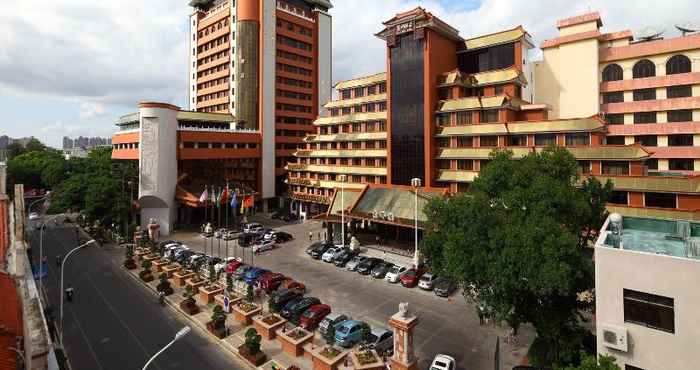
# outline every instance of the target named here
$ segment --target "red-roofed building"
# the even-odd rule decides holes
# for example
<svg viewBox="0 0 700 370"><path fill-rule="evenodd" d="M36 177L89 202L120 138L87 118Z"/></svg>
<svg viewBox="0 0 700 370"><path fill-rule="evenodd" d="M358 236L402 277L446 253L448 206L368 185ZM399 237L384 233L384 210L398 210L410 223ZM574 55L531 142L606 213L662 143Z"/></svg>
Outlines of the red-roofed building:
<svg viewBox="0 0 700 370"><path fill-rule="evenodd" d="M9 348L17 348L18 338L23 337L23 328L21 302L13 279L10 275L0 272L0 296L2 296L3 303L0 307L0 370L16 370L18 365L17 360L17 352Z"/></svg>

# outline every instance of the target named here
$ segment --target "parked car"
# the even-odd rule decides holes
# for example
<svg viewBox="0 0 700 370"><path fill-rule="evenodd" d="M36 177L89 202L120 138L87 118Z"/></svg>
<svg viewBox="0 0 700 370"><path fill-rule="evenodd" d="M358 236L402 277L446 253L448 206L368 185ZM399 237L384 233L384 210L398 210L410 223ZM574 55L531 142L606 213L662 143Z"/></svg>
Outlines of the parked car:
<svg viewBox="0 0 700 370"><path fill-rule="evenodd" d="M166 258L172 262L176 259L177 253L178 251L183 250L189 249L189 248L181 244L177 243L178 244L172 243L174 244L169 244L165 246L165 250L164 255Z"/></svg>
<svg viewBox="0 0 700 370"><path fill-rule="evenodd" d="M430 367L430 370L454 370L455 368L456 362L454 358L450 356L442 354L435 355L435 357Z"/></svg>
<svg viewBox="0 0 700 370"><path fill-rule="evenodd" d="M326 252L328 250L333 246L329 244L322 244L321 246L313 250L310 254L312 258L317 259L321 259L321 258Z"/></svg>
<svg viewBox="0 0 700 370"><path fill-rule="evenodd" d="M215 271L218 274L225 271L226 267L232 263L233 261L238 262L237 258L231 257L226 258L226 259L219 262L214 265Z"/></svg>
<svg viewBox="0 0 700 370"><path fill-rule="evenodd" d="M252 267L247 265L241 265L236 270L233 275L234 279L236 280L243 281L248 271L248 270L252 269Z"/></svg>
<svg viewBox="0 0 700 370"><path fill-rule="evenodd" d="M271 273L264 274L259 280L260 288L264 290L268 294L278 289L283 281L285 280L285 276L279 273Z"/></svg>
<svg viewBox="0 0 700 370"><path fill-rule="evenodd" d="M246 233L252 233L252 232L263 228L264 227L260 224L256 222L251 222L244 225L243 226L243 232Z"/></svg>
<svg viewBox="0 0 700 370"><path fill-rule="evenodd" d="M425 269L421 268L415 269L417 268L411 268L402 274L400 277L401 284L405 287L412 288L416 286L418 282L421 277L426 271Z"/></svg>
<svg viewBox="0 0 700 370"><path fill-rule="evenodd" d="M302 283L294 280L294 279L287 277L282 281L281 286L282 288L289 289L294 289L304 293L306 292L306 288L305 284Z"/></svg>
<svg viewBox="0 0 700 370"><path fill-rule="evenodd" d="M321 303L319 299L314 297L304 297L302 299L288 303L280 312L281 316L287 319L293 323L298 323L299 317L302 314L310 307Z"/></svg>
<svg viewBox="0 0 700 370"><path fill-rule="evenodd" d="M321 334L325 335L331 326L336 328L344 322L351 319L348 315L340 313L336 313L330 312L319 324L318 329Z"/></svg>
<svg viewBox="0 0 700 370"><path fill-rule="evenodd" d="M260 243L253 245L252 249L254 253L259 253L270 250L274 249L275 244L276 244L274 240L269 240L265 241L261 241Z"/></svg>
<svg viewBox="0 0 700 370"><path fill-rule="evenodd" d="M277 291L273 292L269 302L271 310L278 312L284 308L286 304L294 300L301 299L303 294L299 290L291 289L278 289Z"/></svg>
<svg viewBox="0 0 700 370"><path fill-rule="evenodd" d="M228 231L223 234L222 239L227 241L234 240L239 239L237 238L241 235L240 234L239 232L232 231Z"/></svg>
<svg viewBox="0 0 700 370"><path fill-rule="evenodd" d="M347 320L337 327L335 331L335 340L338 345L348 348L362 341L363 330L368 324L359 321L353 320Z"/></svg>
<svg viewBox="0 0 700 370"><path fill-rule="evenodd" d="M175 252L175 258L176 262L185 267L189 266L189 262L190 258L196 253L194 251L187 249L183 249Z"/></svg>
<svg viewBox="0 0 700 370"><path fill-rule="evenodd" d="M303 312L299 319L300 326L307 330L313 330L317 328L320 323L331 311L330 306L323 304L311 305L307 310Z"/></svg>
<svg viewBox="0 0 700 370"><path fill-rule="evenodd" d="M446 278L440 277L435 280L434 285L434 292L437 296L446 298L452 295L457 288L457 284Z"/></svg>
<svg viewBox="0 0 700 370"><path fill-rule="evenodd" d="M336 245L335 250L335 251L330 258L330 260L325 262L334 263L336 258L337 258L344 253L350 249L346 247L337 247Z"/></svg>
<svg viewBox="0 0 700 370"><path fill-rule="evenodd" d="M241 260L237 258L228 263L225 268L225 272L228 274L232 274L243 264Z"/></svg>
<svg viewBox="0 0 700 370"><path fill-rule="evenodd" d="M407 267L398 265L393 265L388 271L386 275L385 276L385 280L388 282L392 283L396 283L400 281L400 275L407 271Z"/></svg>
<svg viewBox="0 0 700 370"><path fill-rule="evenodd" d="M434 288L434 284L435 280L439 277L431 273L425 273L419 280L418 287L424 290L431 290Z"/></svg>
<svg viewBox="0 0 700 370"><path fill-rule="evenodd" d="M369 275L374 267L383 262L381 259L377 258L367 258L358 265L356 271L361 274L364 275Z"/></svg>
<svg viewBox="0 0 700 370"><path fill-rule="evenodd" d="M206 256L204 253L198 252L196 252L190 256L189 261L189 266L200 266L203 260Z"/></svg>
<svg viewBox="0 0 700 370"><path fill-rule="evenodd" d="M272 240L273 240L278 243L285 243L289 241L293 240L293 236L290 234L286 232L282 231L274 231L272 234Z"/></svg>
<svg viewBox="0 0 700 370"><path fill-rule="evenodd" d="M365 342L369 347L374 349L381 355L385 355L389 356L393 355L393 332L385 328L379 327L372 328L368 337Z"/></svg>
<svg viewBox="0 0 700 370"><path fill-rule="evenodd" d="M372 269L371 273L372 277L376 278L377 279L383 279L386 275L390 268L393 267L393 264L388 262L382 262L384 263L380 263Z"/></svg>
<svg viewBox="0 0 700 370"><path fill-rule="evenodd" d="M352 250L348 248L345 251L335 258L333 262L335 266L339 267L343 267L356 256L361 252L358 249Z"/></svg>
<svg viewBox="0 0 700 370"><path fill-rule="evenodd" d="M332 262L332 260L339 249L338 247L332 247L328 249L327 249L325 253L322 254L321 260L328 263Z"/></svg>
<svg viewBox="0 0 700 370"><path fill-rule="evenodd" d="M206 266L215 265L220 263L223 261L220 257L210 256L206 256L204 262L204 263Z"/></svg>
<svg viewBox="0 0 700 370"><path fill-rule="evenodd" d="M29 220L35 220L39 219L39 217L38 213L34 212L33 212L29 214Z"/></svg>
<svg viewBox="0 0 700 370"><path fill-rule="evenodd" d="M254 267L250 269L245 273L244 281L248 284L252 284L256 281L263 275L268 272L270 271L265 269Z"/></svg>
<svg viewBox="0 0 700 370"><path fill-rule="evenodd" d="M350 260L350 261L346 263L346 269L350 271L356 271L358 266L366 259L369 257L359 255L354 257Z"/></svg>
<svg viewBox="0 0 700 370"><path fill-rule="evenodd" d="M220 228L214 232L214 237L218 239L224 238L223 237L228 231L228 230L224 228Z"/></svg>
<svg viewBox="0 0 700 370"><path fill-rule="evenodd" d="M320 247L326 243L320 242L314 242L306 248L305 253L310 256L315 249Z"/></svg>

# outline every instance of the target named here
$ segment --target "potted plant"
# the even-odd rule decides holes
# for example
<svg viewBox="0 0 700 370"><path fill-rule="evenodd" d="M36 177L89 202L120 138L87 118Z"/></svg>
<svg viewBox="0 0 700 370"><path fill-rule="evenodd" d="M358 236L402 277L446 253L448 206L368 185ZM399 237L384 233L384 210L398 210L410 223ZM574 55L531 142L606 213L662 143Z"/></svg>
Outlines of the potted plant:
<svg viewBox="0 0 700 370"><path fill-rule="evenodd" d="M222 339L228 335L228 331L226 325L226 315L221 305L216 305L213 310L211 321L207 325L207 329L218 338Z"/></svg>
<svg viewBox="0 0 700 370"><path fill-rule="evenodd" d="M327 345L313 351L311 351L313 367L314 370L337 370L343 359L346 358L348 352L337 348L331 345Z"/></svg>
<svg viewBox="0 0 700 370"><path fill-rule="evenodd" d="M246 326L252 324L252 319L255 315L259 314L262 310L259 306L249 302L238 302L233 308L234 314L236 321Z"/></svg>
<svg viewBox="0 0 700 370"><path fill-rule="evenodd" d="M232 274L226 274L226 291L229 293L233 292L234 288L233 287L233 278Z"/></svg>
<svg viewBox="0 0 700 370"><path fill-rule="evenodd" d="M154 280L154 278L151 271L151 267L152 265L151 261L145 260L144 262L143 260L141 267L144 269L139 273L139 277L145 282L149 282Z"/></svg>
<svg viewBox="0 0 700 370"><path fill-rule="evenodd" d="M251 302L253 302L255 297L254 292L254 290L252 284L248 284L246 290L246 301Z"/></svg>
<svg viewBox="0 0 700 370"><path fill-rule="evenodd" d="M266 314L268 315L260 316L256 317L253 321L256 329L265 339L270 340L275 339L276 335L276 331L282 327L287 321L278 315L274 314Z"/></svg>
<svg viewBox="0 0 700 370"><path fill-rule="evenodd" d="M383 370L385 367L384 363L382 359L375 350L370 349L369 346L362 345L359 350L351 353L351 358L353 365L355 369L368 370Z"/></svg>
<svg viewBox="0 0 700 370"><path fill-rule="evenodd" d="M304 352L304 345L311 342L314 336L313 332L306 331L300 327L297 327L290 331L277 332L277 337L282 345L282 348L284 352L293 357L300 357Z"/></svg>
<svg viewBox="0 0 700 370"><path fill-rule="evenodd" d="M167 278L167 274L162 272L159 276L160 281L156 288L158 292L163 292L167 296L171 295L174 291L170 284L170 283Z"/></svg>
<svg viewBox="0 0 700 370"><path fill-rule="evenodd" d="M260 351L261 343L261 337L254 328L249 328L245 334L245 342L238 349L239 354L249 362L253 365L257 367L261 365L267 361L267 357L264 353Z"/></svg>
<svg viewBox="0 0 700 370"><path fill-rule="evenodd" d="M126 250L125 255L124 267L130 270L136 269L137 267L136 263L134 259L134 254L133 249L131 246L127 246Z"/></svg>
<svg viewBox="0 0 700 370"><path fill-rule="evenodd" d="M188 285L182 295L186 298L180 303L180 308L188 314L191 315L195 315L200 312L199 308L196 303L195 299L193 297L195 293L194 292L191 286Z"/></svg>

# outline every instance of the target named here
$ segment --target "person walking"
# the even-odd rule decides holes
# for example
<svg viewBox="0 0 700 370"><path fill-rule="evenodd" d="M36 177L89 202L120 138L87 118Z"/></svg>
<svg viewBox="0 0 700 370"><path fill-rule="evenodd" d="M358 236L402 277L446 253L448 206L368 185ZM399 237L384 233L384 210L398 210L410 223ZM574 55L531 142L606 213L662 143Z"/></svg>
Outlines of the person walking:
<svg viewBox="0 0 700 370"><path fill-rule="evenodd" d="M309 231L309 241L312 241L313 237L313 232L311 231Z"/></svg>
<svg viewBox="0 0 700 370"><path fill-rule="evenodd" d="M61 266L62 260L62 256L63 255L59 254L56 256L55 263L56 261L56 266L60 268Z"/></svg>
<svg viewBox="0 0 700 370"><path fill-rule="evenodd" d="M317 235L318 240L320 241L321 239L321 232L319 231Z"/></svg>
<svg viewBox="0 0 700 370"><path fill-rule="evenodd" d="M484 309L482 306L478 306L477 309L477 313L479 318L480 326L483 326L484 324Z"/></svg>
<svg viewBox="0 0 700 370"><path fill-rule="evenodd" d="M71 284L69 283L68 282L68 286L65 291L67 301L72 303L72 299L74 294L74 290Z"/></svg>

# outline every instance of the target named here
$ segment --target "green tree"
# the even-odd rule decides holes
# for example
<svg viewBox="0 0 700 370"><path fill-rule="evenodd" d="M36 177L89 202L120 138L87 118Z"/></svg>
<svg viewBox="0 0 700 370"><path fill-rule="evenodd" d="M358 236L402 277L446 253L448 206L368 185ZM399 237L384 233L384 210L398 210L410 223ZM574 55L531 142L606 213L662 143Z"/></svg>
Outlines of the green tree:
<svg viewBox="0 0 700 370"><path fill-rule="evenodd" d="M582 352L582 360L579 366L568 366L564 368L560 368L559 370L622 370L616 363L614 356L601 355L599 361L596 360L595 356L589 356Z"/></svg>
<svg viewBox="0 0 700 370"><path fill-rule="evenodd" d="M469 193L446 199L440 198L432 199L425 210L431 226L420 247L436 273L453 279L466 287L465 294L468 301L481 303L500 321L504 321L517 330L522 323L532 323L546 353L533 359L534 365L541 366L571 363L577 359L583 337L580 312L590 307L577 299L577 294L593 288L593 264L581 249L592 237L592 232L601 225L605 215L603 206L609 197L611 184L602 185L595 179L580 180L575 159L566 149L549 148L540 153L532 153L519 160L514 160L510 151L495 151L490 162L471 186Z"/></svg>
<svg viewBox="0 0 700 370"><path fill-rule="evenodd" d="M7 152L7 156L8 160L18 156L25 153L26 151L25 147L20 143L18 142L14 142L9 144L6 148Z"/></svg>

